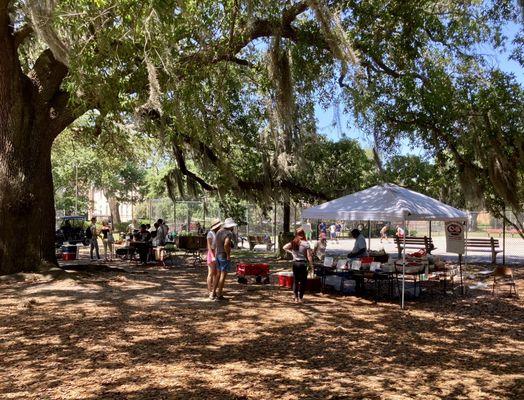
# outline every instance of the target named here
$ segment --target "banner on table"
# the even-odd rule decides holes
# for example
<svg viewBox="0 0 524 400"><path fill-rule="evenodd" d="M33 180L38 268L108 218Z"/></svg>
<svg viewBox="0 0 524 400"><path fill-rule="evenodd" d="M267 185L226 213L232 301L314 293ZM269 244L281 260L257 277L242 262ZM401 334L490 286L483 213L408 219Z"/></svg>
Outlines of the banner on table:
<svg viewBox="0 0 524 400"><path fill-rule="evenodd" d="M465 249L464 234L465 225L461 222L455 221L450 221L445 223L446 245L446 251L449 253L463 254Z"/></svg>

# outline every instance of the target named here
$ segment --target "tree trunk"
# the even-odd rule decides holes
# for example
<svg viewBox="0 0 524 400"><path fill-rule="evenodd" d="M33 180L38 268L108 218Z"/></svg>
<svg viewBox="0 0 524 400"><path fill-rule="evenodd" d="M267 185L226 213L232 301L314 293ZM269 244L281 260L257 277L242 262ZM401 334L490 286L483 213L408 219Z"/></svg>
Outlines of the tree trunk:
<svg viewBox="0 0 524 400"><path fill-rule="evenodd" d="M36 271L42 263L57 263L55 253L55 223L54 196L50 157L53 140L62 130L74 120L73 116L67 112L68 95L60 89L60 85L67 72L67 68L55 60L50 51L44 51L36 61L32 71L26 76L21 70L14 36L6 5L0 1L0 219L1 223L0 236L0 274L7 274L25 271Z"/></svg>
<svg viewBox="0 0 524 400"><path fill-rule="evenodd" d="M290 217L291 213L290 211L291 207L290 206L290 202L289 198L288 198L284 200L283 207L283 232L286 233L290 232Z"/></svg>
<svg viewBox="0 0 524 400"><path fill-rule="evenodd" d="M5 168L0 170L0 218L2 225L0 232L0 274L8 274L23 271L34 271L45 261L56 265L55 246L55 215L50 155L51 144L36 149L31 145L33 151L20 152L15 149L16 157L6 150L6 146L0 146L0 159ZM18 135L24 135L23 131Z"/></svg>
<svg viewBox="0 0 524 400"><path fill-rule="evenodd" d="M109 196L105 195L108 201L113 226L115 226L115 224L119 224L121 223L121 219L119 209L119 205L120 205L116 198L113 196Z"/></svg>
<svg viewBox="0 0 524 400"><path fill-rule="evenodd" d="M2 62L0 63L0 86L0 220L2 224L0 231L0 274L8 274L23 271L34 271L45 261L56 265L55 246L55 224L54 196L50 157L53 138L45 134L48 124L45 117L36 112L30 102L31 93L23 79L13 79L10 84L5 78L7 71ZM2 44L0 44L0 59L4 58L2 52Z"/></svg>

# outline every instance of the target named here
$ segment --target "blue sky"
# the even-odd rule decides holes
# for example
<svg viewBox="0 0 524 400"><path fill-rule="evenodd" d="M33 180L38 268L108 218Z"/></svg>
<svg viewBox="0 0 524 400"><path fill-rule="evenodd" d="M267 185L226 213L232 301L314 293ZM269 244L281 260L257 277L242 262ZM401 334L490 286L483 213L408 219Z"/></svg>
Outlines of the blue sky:
<svg viewBox="0 0 524 400"><path fill-rule="evenodd" d="M318 122L317 126L319 132L336 141L341 139L341 132L345 133L346 137L357 139L363 148L368 148L372 147L372 139L366 136L366 134L356 127L351 117L343 114L343 105L339 105L340 126L337 122L335 107L328 108L324 111L318 103L315 108L315 112ZM517 80L524 86L524 69L516 62L509 59L509 55L512 49L511 40L521 28L518 24L509 24L504 31L505 36L509 38L507 47L505 52L501 52L494 49L489 46L483 46L478 49L479 52L484 53L486 57L492 65L498 67L502 70L514 74ZM413 154L422 153L420 150L415 149L406 142L401 148L401 152Z"/></svg>

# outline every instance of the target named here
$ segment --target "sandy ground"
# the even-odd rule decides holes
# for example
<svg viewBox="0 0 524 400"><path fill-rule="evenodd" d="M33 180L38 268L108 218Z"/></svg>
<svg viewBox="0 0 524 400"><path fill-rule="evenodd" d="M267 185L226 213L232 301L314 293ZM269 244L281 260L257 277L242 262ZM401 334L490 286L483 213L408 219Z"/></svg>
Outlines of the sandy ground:
<svg viewBox="0 0 524 400"><path fill-rule="evenodd" d="M487 290L472 290L465 296L426 295L408 302L407 310L402 311L395 302L375 303L369 299L329 294L308 294L304 305L293 304L289 290L271 286L237 284L232 275L227 285L228 302L218 303L205 299L205 269L189 263L166 267L154 266L145 268L123 265L128 271L73 273L69 279L0 284L0 392L3 399L369 399L524 399L524 301L502 296L492 297ZM523 271L519 270L519 288L524 296Z"/></svg>

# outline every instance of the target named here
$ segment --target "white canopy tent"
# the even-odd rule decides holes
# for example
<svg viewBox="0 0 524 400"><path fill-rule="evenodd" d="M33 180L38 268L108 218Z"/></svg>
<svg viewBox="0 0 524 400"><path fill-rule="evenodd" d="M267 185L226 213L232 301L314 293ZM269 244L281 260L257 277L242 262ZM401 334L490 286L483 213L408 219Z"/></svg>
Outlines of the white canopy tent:
<svg viewBox="0 0 524 400"><path fill-rule="evenodd" d="M467 213L445 204L428 196L391 184L381 184L313 207L302 210L302 219L325 219L381 221L402 221L403 225L409 220L428 221L452 221L467 222L468 218ZM404 279L404 261L403 268L402 296L401 305L404 306L405 283ZM403 262L405 259L405 247L404 245Z"/></svg>

